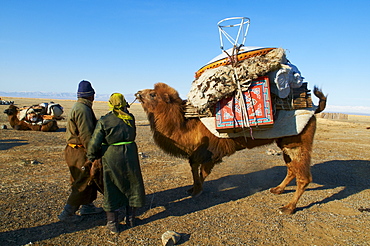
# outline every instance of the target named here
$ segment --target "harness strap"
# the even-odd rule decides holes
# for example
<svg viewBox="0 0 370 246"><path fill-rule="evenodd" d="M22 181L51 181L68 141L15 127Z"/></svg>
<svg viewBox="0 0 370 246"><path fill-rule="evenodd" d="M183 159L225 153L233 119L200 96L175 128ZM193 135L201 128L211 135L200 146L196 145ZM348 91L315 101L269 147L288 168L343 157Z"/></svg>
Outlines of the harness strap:
<svg viewBox="0 0 370 246"><path fill-rule="evenodd" d="M101 145L124 145L133 143L135 141L130 141L128 142L119 142L111 144L102 143L104 144Z"/></svg>

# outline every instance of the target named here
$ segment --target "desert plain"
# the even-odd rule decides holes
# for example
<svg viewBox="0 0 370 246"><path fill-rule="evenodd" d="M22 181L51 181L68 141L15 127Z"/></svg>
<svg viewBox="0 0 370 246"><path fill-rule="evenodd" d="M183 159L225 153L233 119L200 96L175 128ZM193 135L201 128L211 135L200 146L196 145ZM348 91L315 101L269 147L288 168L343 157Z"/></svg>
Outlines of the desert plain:
<svg viewBox="0 0 370 246"><path fill-rule="evenodd" d="M198 197L190 198L185 191L192 185L192 177L187 160L175 158L166 154L155 145L146 116L140 104L131 104L130 111L136 116L137 136L136 141L139 149L141 166L146 190L146 205L139 210L138 225L133 228L127 228L118 235L109 234L105 227L106 219L105 214L87 216L78 224L64 224L58 220L57 215L61 212L70 191L69 172L64 160L65 136L66 119L58 121L60 129L56 132L17 131L11 128L3 111L9 106L0 104L0 126L6 125L8 129L0 129L0 245L162 245L161 238L162 234L169 230L175 231L181 235L178 245L357 245L370 245L370 128L370 116L349 115L348 120L332 120L319 118L312 156L312 169L313 180L300 200L295 214L289 215L280 214L278 208L289 201L295 189L295 182L291 183L284 194L274 195L268 189L279 184L286 174L286 168L281 155L271 153L280 151L274 144L250 150L244 150L224 159L221 164L216 165L204 185L204 192ZM17 106L26 106L52 101L63 105L65 118L75 101L63 100L28 98L2 98L14 101ZM98 118L108 111L107 102L94 102L94 110ZM95 204L101 207L103 196L99 193Z"/></svg>

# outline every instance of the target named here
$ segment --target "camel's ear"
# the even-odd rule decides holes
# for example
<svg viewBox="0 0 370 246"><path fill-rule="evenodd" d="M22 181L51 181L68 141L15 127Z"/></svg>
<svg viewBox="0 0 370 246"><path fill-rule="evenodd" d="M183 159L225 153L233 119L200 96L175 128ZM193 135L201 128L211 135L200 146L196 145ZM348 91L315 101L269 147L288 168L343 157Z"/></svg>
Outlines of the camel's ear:
<svg viewBox="0 0 370 246"><path fill-rule="evenodd" d="M164 93L163 96L163 101L167 102L165 103L170 103L171 101L170 97L168 93Z"/></svg>

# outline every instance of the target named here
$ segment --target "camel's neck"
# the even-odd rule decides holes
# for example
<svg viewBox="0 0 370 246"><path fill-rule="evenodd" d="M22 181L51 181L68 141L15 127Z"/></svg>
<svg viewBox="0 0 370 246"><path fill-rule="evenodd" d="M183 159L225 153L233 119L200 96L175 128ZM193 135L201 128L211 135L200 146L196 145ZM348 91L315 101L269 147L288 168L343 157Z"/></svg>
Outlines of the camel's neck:
<svg viewBox="0 0 370 246"><path fill-rule="evenodd" d="M8 120L12 128L14 128L14 126L19 124L19 120L17 116L15 115L9 115L8 118Z"/></svg>
<svg viewBox="0 0 370 246"><path fill-rule="evenodd" d="M161 109L161 111L159 112L154 113L151 126L152 126L152 130L155 130L166 136L170 136L175 132L184 127L185 118L182 110L181 105L172 105Z"/></svg>
<svg viewBox="0 0 370 246"><path fill-rule="evenodd" d="M165 108L158 112L149 113L148 116L155 143L165 151L165 152L174 156L188 158L188 152L185 146L180 143L181 135L186 133L186 124L183 112L181 107L174 107L172 104L172 107Z"/></svg>

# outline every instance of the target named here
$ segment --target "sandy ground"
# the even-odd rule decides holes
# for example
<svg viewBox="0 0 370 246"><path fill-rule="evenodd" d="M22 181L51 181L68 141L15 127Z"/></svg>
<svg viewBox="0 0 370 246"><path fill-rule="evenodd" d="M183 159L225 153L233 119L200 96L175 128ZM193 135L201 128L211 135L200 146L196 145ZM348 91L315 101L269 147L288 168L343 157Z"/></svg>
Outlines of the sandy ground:
<svg viewBox="0 0 370 246"><path fill-rule="evenodd" d="M269 149L279 150L273 145L248 150L244 150L224 159L223 163L217 165L205 183L203 195L192 199L185 194L192 182L190 168L186 160L174 158L165 154L154 144L146 118L139 104L134 104L131 108L137 119L137 142L141 156L141 163L146 189L146 206L140 209L139 226L125 230L117 236L107 233L105 215L86 216L80 224L64 224L58 221L57 215L61 212L69 193L69 173L63 158L65 127L65 119L58 122L60 130L56 132L43 132L17 131L10 128L5 114L0 114L0 125L7 125L8 129L0 129L0 219L0 245L161 245L161 235L168 230L174 230L182 235L178 245L370 245L370 128L370 117L362 116L350 116L348 120L334 120L318 119L318 128L313 150L312 167L313 181L299 202L297 212L292 215L280 215L278 208L289 201L295 189L293 182L284 194L278 195L271 194L268 189L279 184L285 175L286 170L281 155L267 155ZM7 100L14 100L18 106L37 104L49 100L39 99L3 98ZM107 102L94 102L94 109L98 118L107 112ZM52 100L61 104L67 114L74 101ZM101 206L102 200L100 193L95 205ZM0 104L1 113L8 107Z"/></svg>

